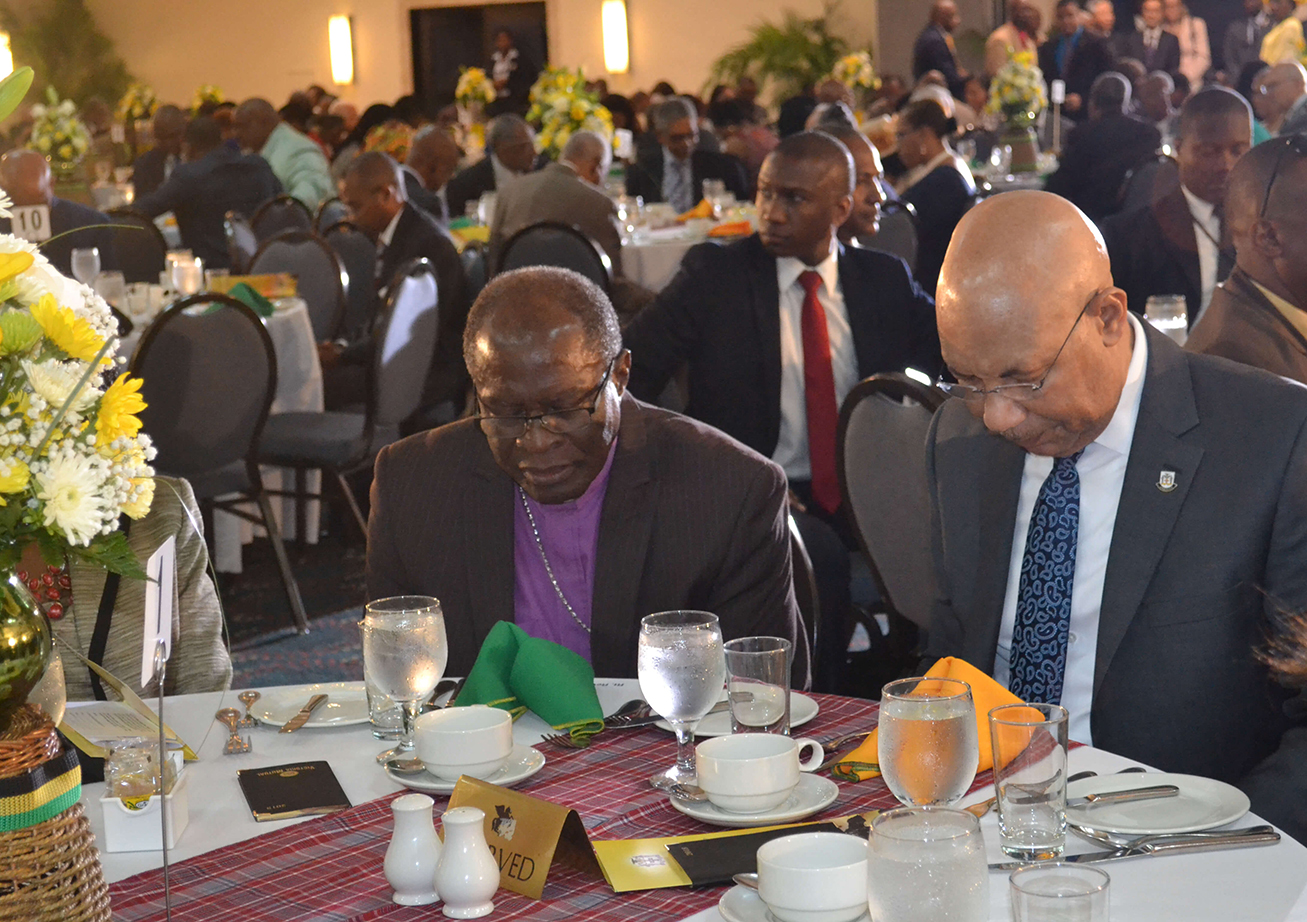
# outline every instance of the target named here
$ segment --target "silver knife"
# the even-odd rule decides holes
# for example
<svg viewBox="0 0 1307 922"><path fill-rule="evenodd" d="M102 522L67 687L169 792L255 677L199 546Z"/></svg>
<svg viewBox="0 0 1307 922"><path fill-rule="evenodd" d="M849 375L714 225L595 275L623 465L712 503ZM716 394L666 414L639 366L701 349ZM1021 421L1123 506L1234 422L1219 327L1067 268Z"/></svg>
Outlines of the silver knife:
<svg viewBox="0 0 1307 922"><path fill-rule="evenodd" d="M1216 832L1210 831L1144 836L1131 845L1117 849L1066 856L1058 860L1068 863L1094 863L1127 858L1144 857L1175 853L1203 851L1271 845L1280 841L1281 837L1269 824L1232 831ZM990 863L989 870L1010 871L1034 864L1040 864L1048 862L1017 862Z"/></svg>
<svg viewBox="0 0 1307 922"><path fill-rule="evenodd" d="M654 725L665 720L662 716L654 714L647 717L637 718L630 720L623 720L608 727L608 729L622 729L639 728ZM723 701L712 707L704 716L719 713L729 709L729 702Z"/></svg>
<svg viewBox="0 0 1307 922"><path fill-rule="evenodd" d="M305 706L300 709L297 714L288 721L280 728L279 733L289 733L299 729L307 722L313 711L328 699L328 694L318 694L311 697Z"/></svg>
<svg viewBox="0 0 1307 922"><path fill-rule="evenodd" d="M1178 796L1179 788L1175 785L1166 784L1147 787L1129 789L1111 792L1095 793L1067 801L1067 807L1087 807L1099 805Z"/></svg>

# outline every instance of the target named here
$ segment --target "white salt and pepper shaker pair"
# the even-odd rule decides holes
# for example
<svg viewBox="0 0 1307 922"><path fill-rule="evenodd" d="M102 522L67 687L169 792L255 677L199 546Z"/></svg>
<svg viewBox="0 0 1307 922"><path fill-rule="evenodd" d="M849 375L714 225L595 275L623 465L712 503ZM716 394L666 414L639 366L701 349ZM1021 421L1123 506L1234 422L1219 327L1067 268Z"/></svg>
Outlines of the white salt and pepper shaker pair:
<svg viewBox="0 0 1307 922"><path fill-rule="evenodd" d="M441 819L446 834L443 846L436 834L433 819L433 799L423 794L413 793L398 797L392 803L394 830L384 861L385 877L394 890L393 901L401 905L425 905L444 899L442 910L446 917L457 919L479 919L493 911L492 897L498 888L500 877L498 867L485 839L483 810L472 807L461 807L446 811Z"/></svg>

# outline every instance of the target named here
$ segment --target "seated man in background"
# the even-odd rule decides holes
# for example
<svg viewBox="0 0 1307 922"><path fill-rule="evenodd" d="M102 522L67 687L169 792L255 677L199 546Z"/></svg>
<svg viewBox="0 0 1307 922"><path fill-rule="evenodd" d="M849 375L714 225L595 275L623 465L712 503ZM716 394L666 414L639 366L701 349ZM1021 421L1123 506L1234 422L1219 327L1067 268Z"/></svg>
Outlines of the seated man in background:
<svg viewBox="0 0 1307 922"><path fill-rule="evenodd" d="M1235 270L1216 289L1201 323L1195 326L1185 346L1191 351L1219 355L1307 384L1307 258L1303 255L1307 246L1307 140L1284 138L1258 145L1242 157L1231 173L1225 206L1237 255Z"/></svg>
<svg viewBox="0 0 1307 922"><path fill-rule="evenodd" d="M961 656L1027 701L1061 703L1070 713L1070 737L1167 771L1202 775L1242 786L1257 813L1299 837L1305 760L1279 747L1290 722L1280 707L1290 695L1273 683L1256 653L1280 611L1302 612L1307 599L1307 391L1264 372L1184 351L1129 312L1095 227L1069 203L1043 192L1017 191L983 201L959 224L940 279L938 313L943 358L958 383L933 420L926 446L937 592L926 657ZM1259 768L1269 758L1298 779L1294 784L1266 784Z"/></svg>
<svg viewBox="0 0 1307 922"><path fill-rule="evenodd" d="M169 178L174 168L182 162L182 150L183 134L187 126L187 116L176 105L162 105L155 112L152 123L154 147L137 157L133 164L132 177L135 199L138 200L154 192Z"/></svg>
<svg viewBox="0 0 1307 922"><path fill-rule="evenodd" d="M837 237L841 243L875 248L874 238L878 231L882 205L887 199L887 189L884 183L884 172L878 151L866 136L852 125L838 124L822 124L818 128L836 138L848 149L853 161L855 173L855 184L849 216L837 230Z"/></svg>
<svg viewBox="0 0 1307 922"><path fill-rule="evenodd" d="M480 161L467 167L448 180L445 195L450 219L463 217L469 202L477 202L483 194L499 190L513 179L531 172L535 165L536 157L534 132L520 115L508 113L493 118L486 127L485 157Z"/></svg>
<svg viewBox="0 0 1307 922"><path fill-rule="evenodd" d="M0 187L17 207L46 205L49 210L48 241L39 244L41 252L62 274L72 278L71 257L74 248L98 248L101 271L116 268L112 233L105 225L112 223L108 216L87 206L54 196L50 167L45 157L33 150L12 150L0 157ZM0 233L12 233L13 223L10 218L0 218Z"/></svg>
<svg viewBox="0 0 1307 922"><path fill-rule="evenodd" d="M1255 89L1258 112L1269 130L1275 134L1281 136L1307 132L1307 71L1299 61L1274 65L1261 75Z"/></svg>
<svg viewBox="0 0 1307 922"><path fill-rule="evenodd" d="M376 461L366 562L369 598L416 593L440 598L449 641L448 672L465 675L493 624L512 620L529 634L565 645L590 661L597 676L635 676L640 619L650 613L680 608L715 612L726 638L773 634L793 641L793 687L808 685L808 650L792 587L784 476L777 466L710 427L635 400L625 389L631 365L612 306L599 287L569 270L540 267L500 274L482 291L469 315L463 343L481 415L407 438L382 450Z"/></svg>
<svg viewBox="0 0 1307 922"><path fill-rule="evenodd" d="M175 215L183 245L203 260L205 268L231 268L225 232L225 215L231 210L249 219L261 204L281 193L283 188L266 161L257 155L241 154L224 145L219 124L210 117L198 116L186 127L183 143L184 160L154 193L136 198L133 208L153 218L170 210Z"/></svg>
<svg viewBox="0 0 1307 922"><path fill-rule="evenodd" d="M1181 294L1186 298L1188 322L1192 327L1206 307L1217 284L1225 279L1234 265L1234 249L1223 214L1227 183L1234 164L1251 147L1252 113L1246 101L1232 90L1211 86L1190 97L1182 107L1177 132L1175 156L1179 169L1179 185L1166 195L1137 210L1116 215L1102 224L1116 282L1127 293L1130 310L1143 314L1149 295Z"/></svg>
<svg viewBox="0 0 1307 922"><path fill-rule="evenodd" d="M377 285L379 302L384 301L396 272L410 260L423 256L431 261L437 276L440 322L436 346L420 406L425 409L452 403L452 419L462 408L467 376L461 354L460 336L469 306L466 278L456 250L447 233L427 213L406 202L398 164L381 152L366 152L355 159L346 174L340 199L350 210L352 221L377 244ZM361 330L348 331L346 340L319 345L319 357L323 367L325 401L328 410L360 404L366 399L367 368L374 354L377 315L375 311Z"/></svg>
<svg viewBox="0 0 1307 922"><path fill-rule="evenodd" d="M326 158L318 144L283 121L269 102L259 98L245 100L235 111L234 120L235 134L244 152L262 155L288 194L301 201L314 214L322 202L336 193Z"/></svg>
<svg viewBox="0 0 1307 922"><path fill-rule="evenodd" d="M411 142L405 162L402 166L405 190L408 201L424 210L442 225L448 226L450 215L445 197L447 184L457 168L461 152L451 135L437 126L429 125L418 131Z"/></svg>
<svg viewBox="0 0 1307 922"><path fill-rule="evenodd" d="M743 164L730 155L698 149L699 138L698 117L693 104L684 98L672 98L651 108L649 114L650 129L659 143L659 152L653 156L638 160L627 169L626 193L643 197L645 203L668 202L679 212L690 211L703 197L703 182L708 179L719 180L741 201L749 198L749 185Z"/></svg>

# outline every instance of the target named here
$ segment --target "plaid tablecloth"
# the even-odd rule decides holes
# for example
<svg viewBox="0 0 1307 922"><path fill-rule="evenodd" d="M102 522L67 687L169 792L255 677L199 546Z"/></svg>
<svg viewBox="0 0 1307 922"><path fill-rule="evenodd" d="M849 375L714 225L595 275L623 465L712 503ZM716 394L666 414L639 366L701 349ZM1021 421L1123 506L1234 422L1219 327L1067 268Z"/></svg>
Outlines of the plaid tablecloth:
<svg viewBox="0 0 1307 922"><path fill-rule="evenodd" d="M394 904L381 867L392 829L391 795L348 810L268 833L172 866L170 877L174 920L240 919L247 922L402 920L432 919L434 907L402 907ZM564 750L541 743L548 764L520 788L533 796L577 809L592 839L624 839L718 831L673 809L665 796L648 787L647 776L676 759L672 736L655 728L602 734L588 750ZM502 889L496 894L494 919L545 922L682 918L716 904L724 888L658 890L616 895L604 881L567 868L552 868L541 900L534 901ZM794 733L822 740L875 725L877 704L862 700L816 694L820 715ZM111 903L115 920L139 922L164 918L161 871L151 871L111 885ZM839 798L819 817L834 817L898 805L879 778L856 784L841 783ZM977 776L976 786L990 783L990 772ZM436 814L440 813L448 799L437 797Z"/></svg>

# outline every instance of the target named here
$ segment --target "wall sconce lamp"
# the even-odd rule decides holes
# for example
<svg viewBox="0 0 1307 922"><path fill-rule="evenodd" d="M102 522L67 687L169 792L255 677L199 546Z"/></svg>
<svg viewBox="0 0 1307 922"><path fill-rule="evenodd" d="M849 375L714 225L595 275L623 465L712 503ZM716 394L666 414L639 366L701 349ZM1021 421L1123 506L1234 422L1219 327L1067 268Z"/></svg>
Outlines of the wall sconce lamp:
<svg viewBox="0 0 1307 922"><path fill-rule="evenodd" d="M605 69L610 73L617 74L627 73L629 69L629 48L626 0L603 0L601 13Z"/></svg>
<svg viewBox="0 0 1307 922"><path fill-rule="evenodd" d="M10 42L10 35L6 32L0 32L0 80L8 76L14 71L14 65Z"/></svg>
<svg viewBox="0 0 1307 922"><path fill-rule="evenodd" d="M329 43L331 70L333 82L338 85L351 85L354 81L354 65L352 35L350 16L345 15L336 15L329 18Z"/></svg>

